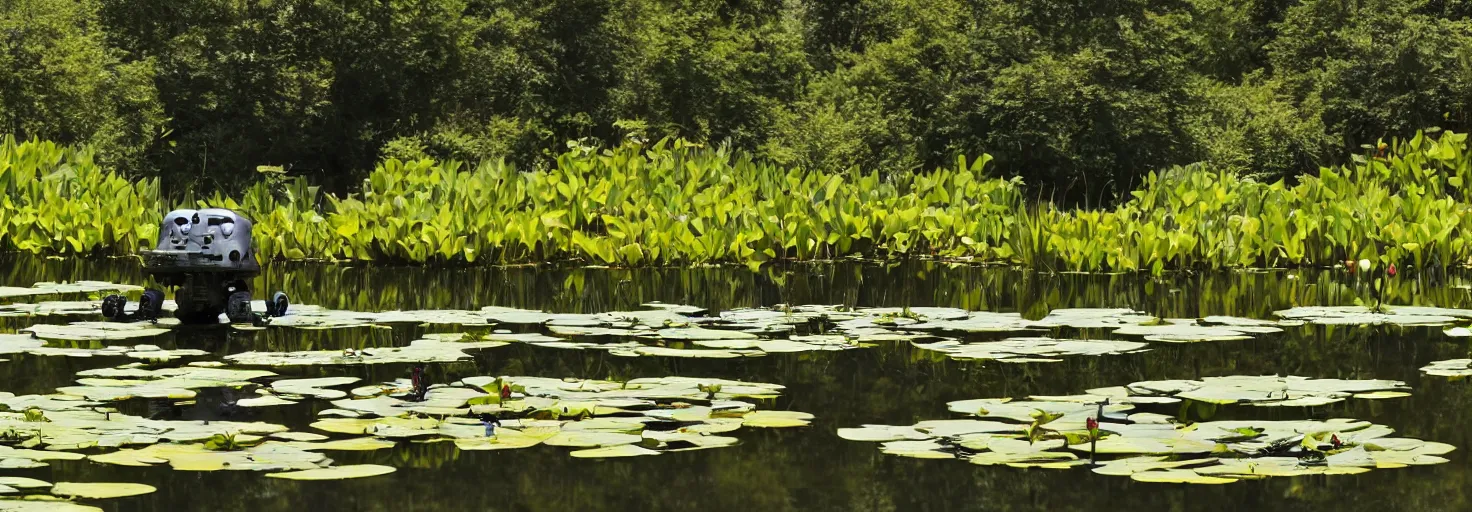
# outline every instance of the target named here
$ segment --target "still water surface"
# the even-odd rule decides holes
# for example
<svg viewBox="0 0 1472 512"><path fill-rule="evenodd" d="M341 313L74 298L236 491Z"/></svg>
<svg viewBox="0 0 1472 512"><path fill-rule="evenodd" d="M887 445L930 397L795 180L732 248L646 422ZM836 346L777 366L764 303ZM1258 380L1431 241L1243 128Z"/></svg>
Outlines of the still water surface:
<svg viewBox="0 0 1472 512"><path fill-rule="evenodd" d="M1439 328L1307 326L1243 341L1151 345L1150 352L1106 357L1069 357L1058 363L955 362L901 343L835 353L780 354L735 360L624 358L602 352L547 349L518 344L475 353L474 361L430 367L435 383L481 374L581 378L699 376L777 383L788 387L771 408L807 411L817 416L809 429L739 429L740 444L729 448L610 460L573 459L565 448L462 452L449 443L401 443L393 450L329 453L339 464L376 463L400 468L388 476L336 482L296 482L231 471L202 473L60 461L35 470L0 470L0 475L59 481L141 482L159 487L155 494L93 503L107 510L603 511L934 511L997 510L1098 511L1335 510L1340 511L1471 510L1472 476L1465 453L1472 445L1472 388L1468 382L1421 376L1417 369L1433 360L1467 357L1468 344L1445 337ZM1392 426L1400 435L1456 445L1449 464L1373 471L1363 475L1278 478L1216 486L1149 484L1076 470L1019 469L882 455L875 444L841 440L834 430L869 423L902 425L950 417L945 402L973 398L1068 394L1144 380L1285 373L1318 378L1398 379L1413 387L1413 397L1390 400L1354 400L1319 408L1222 408L1213 419L1356 418ZM502 306L566 312L624 311L654 300L720 310L787 303L871 306L949 306L975 310L1016 311L1034 319L1060 307L1129 307L1163 317L1194 317L1217 314L1270 319L1273 311L1296 305L1343 305L1370 294L1339 271L1295 271L1178 275L1159 280L1145 276L1049 275L1016 270L917 263L894 265L842 263L807 265L758 274L739 268L617 270L540 268L444 269L296 264L275 266L255 283L256 290L285 288L296 302L361 311ZM252 350L303 350L407 344L425 328L317 330L275 329L253 334L213 327L182 330L144 343L209 350L217 357ZM70 260L0 257L0 285L30 286L33 282L86 279L146 284L137 265L128 260ZM121 365L128 359L14 356L0 366L0 391L44 394L71 383L77 370ZM1464 277L1454 276L1432 285L1403 280L1394 291L1395 303L1472 307ZM286 376L351 375L372 383L408 376L405 365L272 369ZM310 401L298 406L264 408L228 418L277 422L302 432L326 402ZM221 403L237 397L209 389L183 415L188 418L218 418ZM0 319L1 332L63 319ZM129 403L123 409L140 414L147 404Z"/></svg>

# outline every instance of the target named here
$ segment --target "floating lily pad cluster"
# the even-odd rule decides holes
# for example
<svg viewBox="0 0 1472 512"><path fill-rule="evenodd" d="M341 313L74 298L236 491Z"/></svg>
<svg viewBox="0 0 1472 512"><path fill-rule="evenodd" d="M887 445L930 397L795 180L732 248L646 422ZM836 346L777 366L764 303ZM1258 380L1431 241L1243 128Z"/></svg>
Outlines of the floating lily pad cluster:
<svg viewBox="0 0 1472 512"><path fill-rule="evenodd" d="M1314 407L1339 402L1351 397L1373 399L1409 396L1405 382L1386 380L1313 379L1304 377L1250 376L1227 376L1223 377L1207 377L1202 380L1173 380L1137 382L1124 387L1129 397L1169 397L1221 405L1236 404L1259 406L1293 406Z"/></svg>
<svg viewBox="0 0 1472 512"><path fill-rule="evenodd" d="M1303 306L1275 312L1282 319L1303 321L1324 325L1379 325L1383 324L1405 326L1438 326L1447 325L1472 319L1472 310L1447 308L1411 306L1384 306L1379 311L1363 306Z"/></svg>
<svg viewBox="0 0 1472 512"><path fill-rule="evenodd" d="M67 347L26 334L0 334L0 354L15 354L20 353L43 356L92 357L127 357L156 362L170 361L178 358L209 355L205 351L194 349L164 349L155 345L142 344L133 346L113 345L91 348Z"/></svg>
<svg viewBox="0 0 1472 512"><path fill-rule="evenodd" d="M854 308L843 306L813 305L738 309L711 314L699 307L652 303L641 310L594 313L557 313L493 306L475 310L435 310L371 312L338 311L310 305L294 306L287 316L268 319L270 327L321 329L381 326L405 323L478 327L511 327L542 332L455 333L434 335L404 347L344 353L328 351L231 355L238 364L281 365L362 364L409 362L449 362L469 357L462 349L485 349L516 342L549 348L607 351L617 356L642 357L741 358L775 353L848 350L885 342L909 342L962 359L993 359L1016 362L1056 361L1059 356L1118 354L1142 350L1144 345L1130 341L1056 338L1042 335L1057 329L1108 330L1118 335L1159 342L1187 342L1246 339L1303 323L1295 320L1273 321L1218 317L1193 320L1161 319L1130 309L1058 309L1039 320L1027 320L1017 313L976 312L953 308ZM123 324L83 321L65 325L37 325L27 329L39 338L58 340L115 340L159 335L178 324L167 318L157 323ZM95 300L0 306L0 315L95 314L101 306ZM998 342L967 343L944 336L954 333L1032 333ZM166 300L162 308L169 312L175 305ZM252 307L264 312L265 304L257 301Z"/></svg>
<svg viewBox="0 0 1472 512"><path fill-rule="evenodd" d="M1359 474L1373 469L1444 463L1452 445L1393 436L1391 427L1353 419L1268 421L1255 420L1178 423L1172 417L1146 412L1131 413L1137 404L1200 398L1213 403L1243 403L1257 405L1306 405L1353 396L1384 398L1403 395L1366 395L1402 387L1390 381L1352 381L1285 378L1275 380L1287 385L1290 398L1261 400L1257 393L1275 382L1257 377L1226 377L1199 381L1153 381L1091 391L1085 395L1057 397L1031 397L1027 400L987 399L950 402L949 409L968 418L924 421L910 426L872 425L838 430L838 436L849 440L881 443L883 453L914 458L958 459L979 465L1056 468L1090 466L1095 473L1130 477L1143 482L1218 484L1275 476Z"/></svg>
<svg viewBox="0 0 1472 512"><path fill-rule="evenodd" d="M53 282L44 282L36 283L30 287L0 286L0 299L66 294L109 292L140 292L144 289L139 286L87 280L67 283Z"/></svg>
<svg viewBox="0 0 1472 512"><path fill-rule="evenodd" d="M0 477L0 507L2 511L50 511L101 512L102 509L70 502L63 500L79 498L95 500L136 496L155 492L156 488L146 484L130 483L86 482L58 482L54 484L41 480L22 477Z"/></svg>
<svg viewBox="0 0 1472 512"><path fill-rule="evenodd" d="M1459 378L1472 376L1472 359L1450 359L1452 360L1435 361L1419 369L1428 375Z"/></svg>
<svg viewBox="0 0 1472 512"><path fill-rule="evenodd" d="M774 399L782 389L781 385L714 379L675 377L634 379L626 382L528 377L471 377L452 385L431 387L421 400L410 401L393 394L406 392L403 381L354 389L353 397L336 400L311 427L324 432L369 436L388 441L411 439L422 442L452 442L461 450L491 450L524 448L543 445L577 448L570 455L581 458L624 457L731 446L738 439L721 435L743 427L774 428L807 426L813 416L804 412L761 410L740 398ZM496 418L498 426L489 426L487 419Z"/></svg>

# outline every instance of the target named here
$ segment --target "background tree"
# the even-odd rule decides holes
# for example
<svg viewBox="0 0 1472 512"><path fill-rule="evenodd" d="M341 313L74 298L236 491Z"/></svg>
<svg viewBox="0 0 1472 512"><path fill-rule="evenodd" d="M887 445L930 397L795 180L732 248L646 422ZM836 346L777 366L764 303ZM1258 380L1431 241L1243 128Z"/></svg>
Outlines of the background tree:
<svg viewBox="0 0 1472 512"><path fill-rule="evenodd" d="M155 88L156 75L153 60L144 58L124 62L124 53L108 46L98 18L98 4L91 0L0 0L0 129L21 138L43 138L91 145L99 154L100 161L132 169L144 168L144 155L165 129L164 111Z"/></svg>

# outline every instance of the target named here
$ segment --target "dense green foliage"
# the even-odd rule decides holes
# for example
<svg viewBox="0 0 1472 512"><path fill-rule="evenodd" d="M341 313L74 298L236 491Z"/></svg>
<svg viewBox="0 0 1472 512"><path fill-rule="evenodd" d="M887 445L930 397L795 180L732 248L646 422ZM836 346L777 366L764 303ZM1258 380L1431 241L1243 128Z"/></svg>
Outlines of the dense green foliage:
<svg viewBox="0 0 1472 512"><path fill-rule="evenodd" d="M95 162L91 153L46 142L29 142L18 144L10 136L0 141L0 251L21 251L42 254L128 253L156 241L162 214L158 179L145 179L135 183L104 169Z"/></svg>
<svg viewBox="0 0 1472 512"><path fill-rule="evenodd" d="M361 185L361 192L342 196L324 193L304 179L268 172L239 199L217 194L199 205L239 209L254 219L258 253L272 259L336 259L458 264L568 261L619 266L740 262L755 268L773 260L809 260L856 256L884 258L922 257L1025 265L1047 270L1116 271L1313 265L1365 259L1415 268L1439 268L1472 262L1472 248L1463 235L1472 231L1472 161L1465 134L1444 131L1385 144L1338 166L1300 177L1296 185L1243 178L1230 171L1198 164L1149 174L1129 200L1113 208L1068 210L1028 202L1020 181L986 177L991 157L961 159L930 172L886 176L854 167L837 173L754 161L747 153L668 139L648 145L632 141L607 149L576 145L544 170L520 171L496 160L469 167L454 161L384 159ZM101 170L86 153L39 142L7 143L0 153L0 249L47 253L127 252L152 243L161 210L156 180L133 183Z"/></svg>
<svg viewBox="0 0 1472 512"><path fill-rule="evenodd" d="M1275 178L1330 164L1359 145L1431 125L1465 131L1472 88L1472 7L1466 0L1131 0L1101 3L1054 0L867 0L764 2L638 0L274 0L0 0L0 132L90 146L130 176L163 176L166 192L238 190L252 182L256 165L282 165L340 192L361 180L381 157L506 161L526 170L556 167L550 147L586 137L612 145L631 135L652 141L668 136L729 146L781 164L838 173L853 165L887 175L951 166L957 155L992 154L995 172L1056 189L1039 194L1092 202L1135 188L1149 171L1206 160L1215 169Z"/></svg>

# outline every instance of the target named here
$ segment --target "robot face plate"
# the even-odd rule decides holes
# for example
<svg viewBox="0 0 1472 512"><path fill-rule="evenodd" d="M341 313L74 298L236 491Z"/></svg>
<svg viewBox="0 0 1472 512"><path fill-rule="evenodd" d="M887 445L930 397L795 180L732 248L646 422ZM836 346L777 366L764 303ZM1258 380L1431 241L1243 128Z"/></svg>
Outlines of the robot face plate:
<svg viewBox="0 0 1472 512"><path fill-rule="evenodd" d="M158 250L183 251L197 254L225 265L237 264L247 261L254 262L251 236L252 224L250 220L231 210L210 208L198 210L183 209L170 212L164 218L160 231Z"/></svg>

